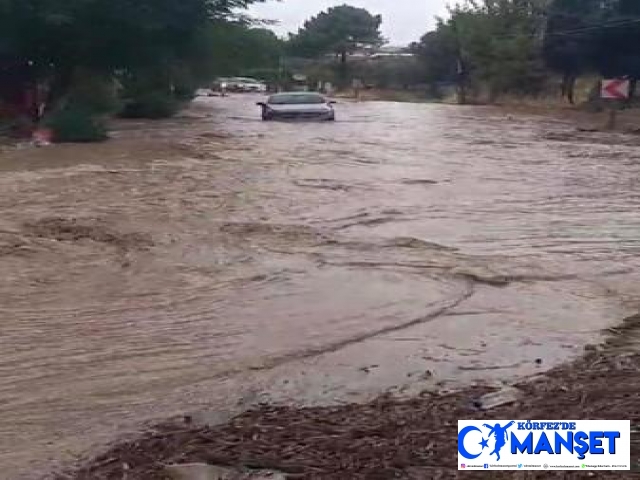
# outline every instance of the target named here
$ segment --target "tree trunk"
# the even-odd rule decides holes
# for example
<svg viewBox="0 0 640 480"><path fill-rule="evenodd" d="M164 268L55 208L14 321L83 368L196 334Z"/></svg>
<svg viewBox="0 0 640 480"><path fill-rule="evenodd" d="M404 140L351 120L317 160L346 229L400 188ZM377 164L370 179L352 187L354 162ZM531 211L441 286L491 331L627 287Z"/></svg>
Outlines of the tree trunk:
<svg viewBox="0 0 640 480"><path fill-rule="evenodd" d="M466 72L464 63L460 55L458 59L457 72L457 83L456 88L457 92L458 102L461 106L467 104L467 96Z"/></svg>
<svg viewBox="0 0 640 480"><path fill-rule="evenodd" d="M338 66L338 76L340 84L340 89L345 89L349 87L348 70L347 58L348 54L346 49L339 51L340 62Z"/></svg>
<svg viewBox="0 0 640 480"><path fill-rule="evenodd" d="M562 89L562 94L563 98L566 97L571 105L575 105L575 84L577 80L577 76L575 74L566 72L563 76Z"/></svg>
<svg viewBox="0 0 640 480"><path fill-rule="evenodd" d="M458 104L462 105L466 105L467 103L467 94L466 85L462 82L458 84L457 88L457 92Z"/></svg>
<svg viewBox="0 0 640 480"><path fill-rule="evenodd" d="M55 72L51 81L46 102L45 113L48 113L56 108L58 105L64 98L68 92L72 82L73 76L73 69L69 68L62 68Z"/></svg>
<svg viewBox="0 0 640 480"><path fill-rule="evenodd" d="M575 86L577 79L576 75L572 75L569 82L567 96L568 100L571 105L575 105Z"/></svg>
<svg viewBox="0 0 640 480"><path fill-rule="evenodd" d="M502 93L500 88L496 85L491 82L490 81L488 88L488 103L491 104L495 104L498 100L501 94Z"/></svg>
<svg viewBox="0 0 640 480"><path fill-rule="evenodd" d="M566 97L567 93L567 75L565 72L563 75L561 86L561 97L564 99Z"/></svg>

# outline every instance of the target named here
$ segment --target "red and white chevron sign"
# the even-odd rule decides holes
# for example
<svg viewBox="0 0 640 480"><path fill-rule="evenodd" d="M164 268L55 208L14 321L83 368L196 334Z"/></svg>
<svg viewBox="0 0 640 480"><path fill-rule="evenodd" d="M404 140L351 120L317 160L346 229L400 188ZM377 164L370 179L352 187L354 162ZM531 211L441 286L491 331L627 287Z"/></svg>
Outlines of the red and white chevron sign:
<svg viewBox="0 0 640 480"><path fill-rule="evenodd" d="M630 84L629 80L617 79L608 79L602 81L601 96L604 99L615 99L624 100L629 98L630 90Z"/></svg>

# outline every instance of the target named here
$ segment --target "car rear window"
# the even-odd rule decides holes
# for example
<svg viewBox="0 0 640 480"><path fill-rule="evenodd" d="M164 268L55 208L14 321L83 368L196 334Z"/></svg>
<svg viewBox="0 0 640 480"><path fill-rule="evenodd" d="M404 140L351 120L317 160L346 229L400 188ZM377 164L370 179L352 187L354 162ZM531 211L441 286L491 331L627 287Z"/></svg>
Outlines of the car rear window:
<svg viewBox="0 0 640 480"><path fill-rule="evenodd" d="M313 94L290 94L292 95L285 94L281 94L270 97L268 103L277 105L294 104L320 104L325 103L325 99L321 95Z"/></svg>

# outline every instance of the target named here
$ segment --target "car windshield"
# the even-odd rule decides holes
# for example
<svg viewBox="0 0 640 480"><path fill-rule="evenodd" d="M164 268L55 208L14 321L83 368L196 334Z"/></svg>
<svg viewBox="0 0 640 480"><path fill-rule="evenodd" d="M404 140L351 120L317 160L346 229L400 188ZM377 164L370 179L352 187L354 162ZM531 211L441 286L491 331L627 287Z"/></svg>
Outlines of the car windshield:
<svg viewBox="0 0 640 480"><path fill-rule="evenodd" d="M313 94L281 94L270 97L268 103L277 105L296 104L320 104L325 103L325 99L321 95Z"/></svg>

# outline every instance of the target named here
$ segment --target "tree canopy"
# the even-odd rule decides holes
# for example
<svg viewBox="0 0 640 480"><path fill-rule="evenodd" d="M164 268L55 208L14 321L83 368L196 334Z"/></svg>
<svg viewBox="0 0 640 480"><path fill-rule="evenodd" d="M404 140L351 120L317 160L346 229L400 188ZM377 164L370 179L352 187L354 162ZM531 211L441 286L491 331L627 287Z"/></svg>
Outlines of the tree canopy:
<svg viewBox="0 0 640 480"><path fill-rule="evenodd" d="M234 22L224 22L207 31L209 36L205 43L209 48L209 53L205 56L209 59L206 63L215 75L239 75L250 70L277 69L279 65L284 46L284 42L276 36L274 32L268 29L248 26L242 23Z"/></svg>
<svg viewBox="0 0 640 480"><path fill-rule="evenodd" d="M537 53L537 48L544 23L544 0L484 0L480 2L469 1L450 9L450 19L440 21L436 30L425 35L419 43L413 45L413 50L423 61L430 81L452 81L461 76L472 86L484 85L492 98L502 93L530 93L539 89L543 77L541 57Z"/></svg>
<svg viewBox="0 0 640 480"><path fill-rule="evenodd" d="M450 18L439 22L436 30L428 33L411 48L423 63L426 79L431 82L456 80L472 88L486 87L493 98L502 93L536 93L546 88L550 77L549 73L555 71L563 75L563 91L572 100L573 85L579 75L593 73L608 77L627 76L636 80L640 74L640 2L633 0L468 0L450 10Z"/></svg>
<svg viewBox="0 0 640 480"><path fill-rule="evenodd" d="M547 35L545 41L545 59L550 67L558 71L578 74L585 71L593 71L608 77L629 76L636 78L640 76L640 5L636 0L614 0L605 2L598 0L553 0L549 6Z"/></svg>
<svg viewBox="0 0 640 480"><path fill-rule="evenodd" d="M290 53L304 57L314 57L329 53L339 55L342 62L346 62L348 54L353 52L356 48L366 45L379 45L384 42L380 31L382 20L381 16L372 14L365 9L343 5L330 8L305 22L304 26L296 34L291 36L289 43Z"/></svg>
<svg viewBox="0 0 640 480"><path fill-rule="evenodd" d="M210 57L217 47L214 43L224 37L219 32L225 28L225 33L248 33L247 37L254 46L266 38L265 33L245 28L236 12L252 3L264 0L5 0L0 0L0 53L29 63L38 75L53 76L59 85L68 82L74 70L80 68L109 75L124 71L165 71L170 76L172 71L193 70L191 74L201 73L203 63L211 62Z"/></svg>

